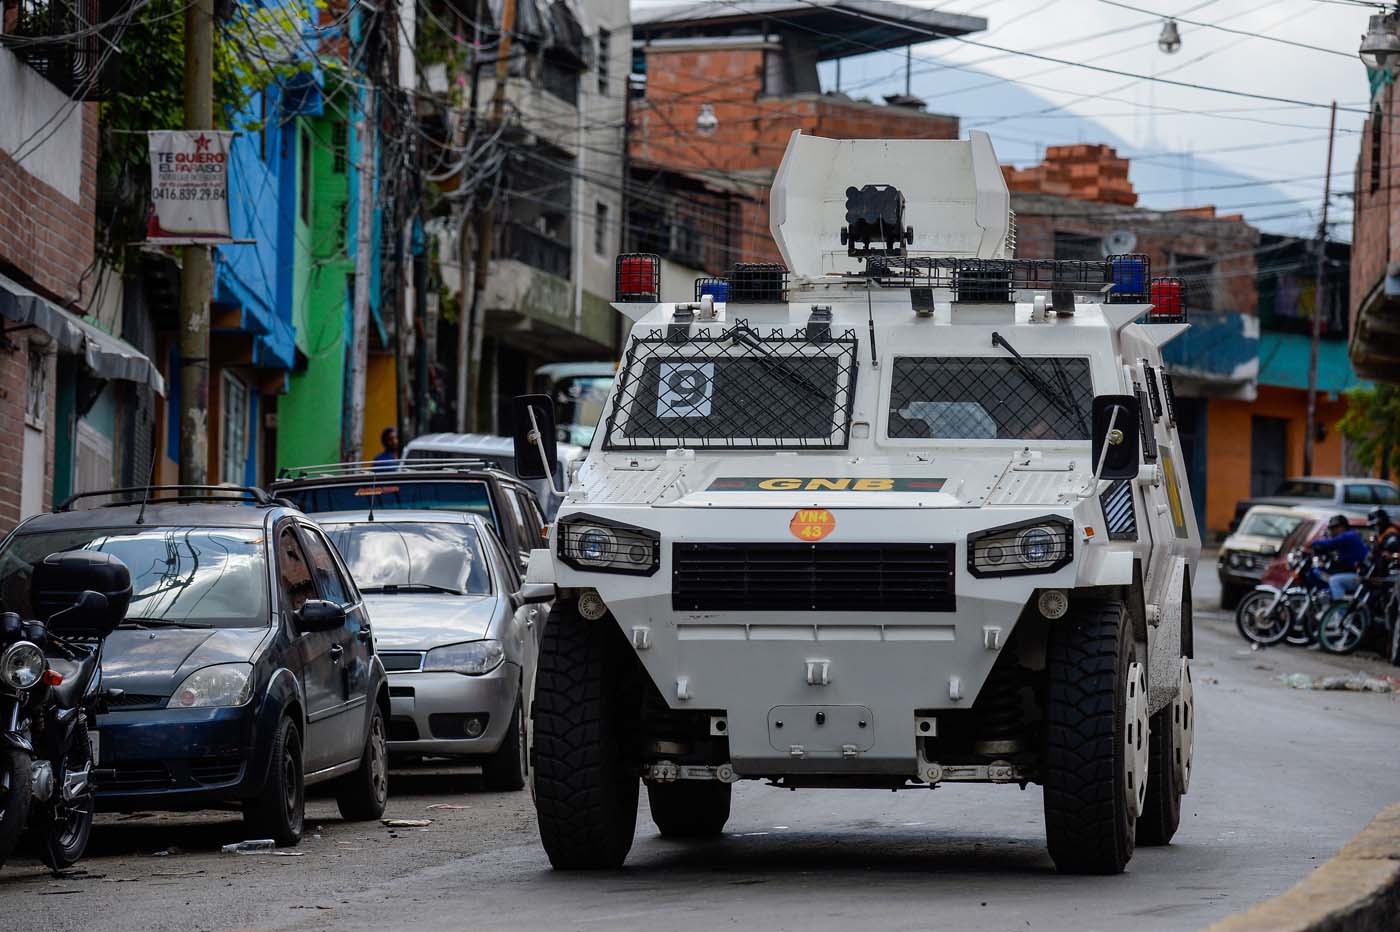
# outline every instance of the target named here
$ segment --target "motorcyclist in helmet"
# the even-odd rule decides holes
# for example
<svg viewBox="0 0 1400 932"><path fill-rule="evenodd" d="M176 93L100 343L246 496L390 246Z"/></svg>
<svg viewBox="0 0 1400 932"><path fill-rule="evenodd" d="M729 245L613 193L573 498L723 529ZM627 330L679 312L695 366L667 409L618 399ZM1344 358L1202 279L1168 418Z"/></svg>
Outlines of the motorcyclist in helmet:
<svg viewBox="0 0 1400 932"><path fill-rule="evenodd" d="M1333 571L1328 581L1329 589L1334 600L1340 600L1355 591L1359 584L1359 570L1371 554L1362 535L1353 528L1345 515L1338 514L1329 519L1327 524L1328 536L1313 540L1309 548L1315 553L1329 553L1333 555Z"/></svg>

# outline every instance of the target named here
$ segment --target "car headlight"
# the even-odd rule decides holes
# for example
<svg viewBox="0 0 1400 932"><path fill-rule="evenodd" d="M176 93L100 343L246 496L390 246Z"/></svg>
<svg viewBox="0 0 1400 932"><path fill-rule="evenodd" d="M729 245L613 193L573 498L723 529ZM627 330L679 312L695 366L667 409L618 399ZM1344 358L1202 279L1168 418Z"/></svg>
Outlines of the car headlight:
<svg viewBox="0 0 1400 932"><path fill-rule="evenodd" d="M558 548L561 561L575 569L651 576L658 570L660 561L660 534L654 531L586 515L573 515L558 521Z"/></svg>
<svg viewBox="0 0 1400 932"><path fill-rule="evenodd" d="M496 669L504 660L504 650L501 642L494 639L485 639L435 648L427 652L422 668L423 672L454 672L466 675L481 675Z"/></svg>
<svg viewBox="0 0 1400 932"><path fill-rule="evenodd" d="M977 532L968 536L967 550L968 570L976 578L1053 572L1068 564L1073 556L1072 522L1060 516L1049 516Z"/></svg>
<svg viewBox="0 0 1400 932"><path fill-rule="evenodd" d="M226 663L203 667L187 676L170 700L168 708L211 708L240 706L248 702L251 697L253 681L251 663Z"/></svg>
<svg viewBox="0 0 1400 932"><path fill-rule="evenodd" d="M28 689L37 684L47 668L46 659L41 649L30 641L20 641L13 644L0 655L0 680L15 689Z"/></svg>

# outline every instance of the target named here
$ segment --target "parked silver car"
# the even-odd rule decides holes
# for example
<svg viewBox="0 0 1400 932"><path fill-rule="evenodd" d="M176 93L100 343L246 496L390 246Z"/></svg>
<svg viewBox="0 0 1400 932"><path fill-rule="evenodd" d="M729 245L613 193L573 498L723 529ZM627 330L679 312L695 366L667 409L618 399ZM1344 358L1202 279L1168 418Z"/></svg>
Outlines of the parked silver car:
<svg viewBox="0 0 1400 932"><path fill-rule="evenodd" d="M547 586L523 586L516 568L490 526L478 515L460 512L399 510L387 512L334 512L316 516L351 570L372 620L377 651L388 673L391 711L388 748L390 755L420 754L478 760L488 788L503 790L523 788L527 773L525 725L535 672L538 640L554 590Z"/></svg>

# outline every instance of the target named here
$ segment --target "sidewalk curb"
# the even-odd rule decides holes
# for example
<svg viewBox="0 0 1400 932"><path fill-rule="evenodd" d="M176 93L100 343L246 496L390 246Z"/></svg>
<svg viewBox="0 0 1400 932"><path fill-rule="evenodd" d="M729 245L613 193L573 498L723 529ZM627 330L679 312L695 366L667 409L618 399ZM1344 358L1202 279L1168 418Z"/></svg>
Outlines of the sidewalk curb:
<svg viewBox="0 0 1400 932"><path fill-rule="evenodd" d="M1285 893L1208 927L1207 932L1379 932L1395 930L1400 912L1400 803L1385 808L1331 859Z"/></svg>

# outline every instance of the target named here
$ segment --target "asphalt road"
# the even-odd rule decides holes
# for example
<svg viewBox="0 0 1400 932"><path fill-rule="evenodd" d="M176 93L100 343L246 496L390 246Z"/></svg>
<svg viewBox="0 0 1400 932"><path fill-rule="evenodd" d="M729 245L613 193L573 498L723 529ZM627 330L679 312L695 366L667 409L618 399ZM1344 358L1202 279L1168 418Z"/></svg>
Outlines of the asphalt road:
<svg viewBox="0 0 1400 932"><path fill-rule="evenodd" d="M433 819L428 827L401 829L341 823L330 800L312 800L309 835L293 856L220 855L218 846L243 837L234 813L102 816L88 858L71 874L53 878L31 859L16 858L0 872L0 905L13 929L285 929L723 929L989 929L1193 929L1283 891L1328 857L1385 805L1400 796L1400 695L1297 690L1280 682L1283 673L1400 672L1365 657L1338 659L1284 647L1247 651L1224 615L1208 612L1212 565L1204 560L1199 578L1196 684L1198 717L1196 768L1176 842L1165 849L1139 849L1124 876L1105 878L1059 877L1045 852L1040 793L1037 787L950 786L933 791L786 791L740 783L726 836L711 843L689 845L662 841L644 813L626 869L602 875L554 875L538 843L528 793L492 794L475 790L469 777L396 775L388 816Z"/></svg>

